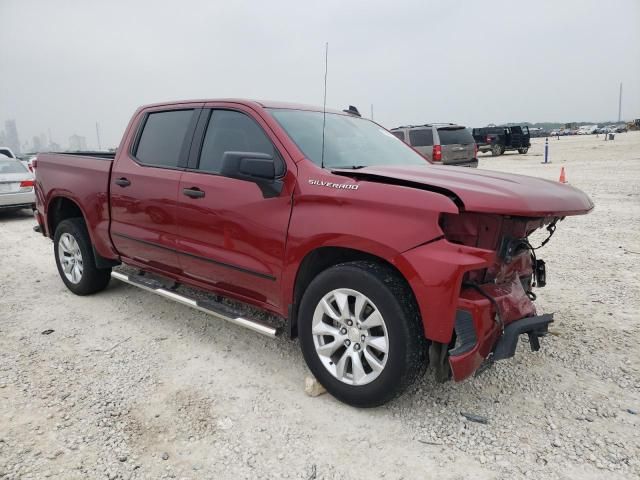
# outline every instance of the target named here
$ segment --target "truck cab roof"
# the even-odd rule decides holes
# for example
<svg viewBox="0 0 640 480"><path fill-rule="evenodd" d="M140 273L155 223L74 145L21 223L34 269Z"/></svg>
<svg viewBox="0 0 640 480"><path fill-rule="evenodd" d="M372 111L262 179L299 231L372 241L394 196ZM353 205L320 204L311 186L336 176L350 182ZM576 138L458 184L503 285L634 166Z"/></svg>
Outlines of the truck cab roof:
<svg viewBox="0 0 640 480"><path fill-rule="evenodd" d="M323 106L317 106L287 102L249 99L235 98L208 98L204 99L197 99L155 103L144 105L139 108L144 109L162 107L177 106L185 104L204 103L227 103L243 105L255 109L265 108L272 109L279 109L300 110L321 112L325 111L328 113L346 115L350 114L340 110L329 108L323 109Z"/></svg>

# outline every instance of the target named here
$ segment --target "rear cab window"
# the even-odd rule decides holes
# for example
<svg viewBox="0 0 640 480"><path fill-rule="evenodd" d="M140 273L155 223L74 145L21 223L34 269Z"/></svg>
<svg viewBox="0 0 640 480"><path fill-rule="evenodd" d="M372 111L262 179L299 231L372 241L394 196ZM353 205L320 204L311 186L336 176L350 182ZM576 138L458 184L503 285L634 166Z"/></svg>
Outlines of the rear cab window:
<svg viewBox="0 0 640 480"><path fill-rule="evenodd" d="M476 143L470 131L466 128L462 127L463 128L457 127L459 128L442 128L438 129L438 134L440 141L440 145L446 145L459 144L466 145Z"/></svg>
<svg viewBox="0 0 640 480"><path fill-rule="evenodd" d="M146 117L138 140L133 152L134 158L140 163L150 166L169 168L175 168L179 166L181 154L194 114L194 109L183 109L148 113Z"/></svg>
<svg viewBox="0 0 640 480"><path fill-rule="evenodd" d="M425 128L421 129L410 130L409 133L410 145L416 147L433 146L433 133L431 128Z"/></svg>

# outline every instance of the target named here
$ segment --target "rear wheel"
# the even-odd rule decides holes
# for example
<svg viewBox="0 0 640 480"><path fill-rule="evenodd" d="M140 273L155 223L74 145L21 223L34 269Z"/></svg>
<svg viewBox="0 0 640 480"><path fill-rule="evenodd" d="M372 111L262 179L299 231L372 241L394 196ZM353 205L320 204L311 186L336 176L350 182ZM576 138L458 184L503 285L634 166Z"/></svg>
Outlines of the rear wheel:
<svg viewBox="0 0 640 480"><path fill-rule="evenodd" d="M526 154L528 151L528 147L523 147L525 148L519 148L518 151L519 154Z"/></svg>
<svg viewBox="0 0 640 480"><path fill-rule="evenodd" d="M499 144L494 144L493 146L492 144L491 150L492 156L499 156L503 154L505 150L504 146Z"/></svg>
<svg viewBox="0 0 640 480"><path fill-rule="evenodd" d="M57 267L61 278L69 290L78 295L88 295L103 290L109 284L111 269L97 269L90 238L84 221L80 218L72 218L61 221L57 227L54 237L54 251Z"/></svg>
<svg viewBox="0 0 640 480"><path fill-rule="evenodd" d="M311 371L322 385L334 396L345 403L359 407L372 407L386 403L399 395L418 378L426 366L426 345L416 304L408 287L401 277L389 267L368 260L341 264L324 271L311 282L301 301L299 320L299 330L303 355Z"/></svg>

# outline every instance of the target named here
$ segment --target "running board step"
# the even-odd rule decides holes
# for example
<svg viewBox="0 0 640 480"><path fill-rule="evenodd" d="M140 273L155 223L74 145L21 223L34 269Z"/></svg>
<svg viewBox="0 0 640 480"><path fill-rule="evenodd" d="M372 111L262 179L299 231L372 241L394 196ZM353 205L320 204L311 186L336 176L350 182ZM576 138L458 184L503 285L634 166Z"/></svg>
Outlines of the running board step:
<svg viewBox="0 0 640 480"><path fill-rule="evenodd" d="M160 281L140 275L127 275L119 272L111 271L111 277L120 281L124 282L153 293L211 315L218 318L254 331L272 338L276 337L278 333L278 329L260 321L244 318L236 314L232 308L218 302L198 300L177 293L168 288Z"/></svg>

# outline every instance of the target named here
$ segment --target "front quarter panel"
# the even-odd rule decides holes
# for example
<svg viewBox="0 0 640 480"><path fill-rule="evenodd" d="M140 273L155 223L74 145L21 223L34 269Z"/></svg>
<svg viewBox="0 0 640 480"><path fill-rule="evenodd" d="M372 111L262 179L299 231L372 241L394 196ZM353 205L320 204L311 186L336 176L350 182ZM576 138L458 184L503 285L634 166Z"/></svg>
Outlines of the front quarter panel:
<svg viewBox="0 0 640 480"><path fill-rule="evenodd" d="M394 263L407 280L413 291L418 303L426 338L446 344L450 342L454 328L455 315L463 277L467 271L489 267L495 260L495 252L488 250L451 243L444 239L440 240L406 251L394 259Z"/></svg>
<svg viewBox="0 0 640 480"><path fill-rule="evenodd" d="M343 247L357 250L380 257L392 263L400 253L443 236L438 223L441 212L458 213L458 209L449 198L433 192L406 187L353 179L343 175L335 175L319 168L306 160L299 163L298 183L294 197L294 205L288 235L283 288L291 305L297 271L301 261L309 252L322 247Z"/></svg>

